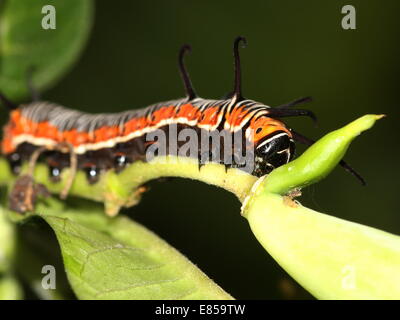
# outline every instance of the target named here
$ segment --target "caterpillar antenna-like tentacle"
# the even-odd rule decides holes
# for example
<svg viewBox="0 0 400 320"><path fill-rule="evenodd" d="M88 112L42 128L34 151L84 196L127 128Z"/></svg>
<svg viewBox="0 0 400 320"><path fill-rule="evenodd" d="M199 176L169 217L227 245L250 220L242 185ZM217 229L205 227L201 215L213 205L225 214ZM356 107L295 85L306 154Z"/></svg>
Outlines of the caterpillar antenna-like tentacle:
<svg viewBox="0 0 400 320"><path fill-rule="evenodd" d="M193 87L191 82L190 77L184 63L184 57L187 52L191 52L191 46L187 44L186 44L181 47L181 48L179 52L179 56L178 60L179 68L184 85L186 93L188 100L192 100L197 97L197 95Z"/></svg>
<svg viewBox="0 0 400 320"><path fill-rule="evenodd" d="M240 36L235 39L233 47L234 63L234 88L231 97L236 99L236 101L239 101L243 99L242 93L241 80L241 65L239 51L239 45L241 41L242 43L242 47L246 47L247 45L247 41L245 37Z"/></svg>
<svg viewBox="0 0 400 320"><path fill-rule="evenodd" d="M300 109L279 108L271 108L269 109L268 110L268 116L274 117L277 118L289 117L300 116L306 116L311 118L316 127L318 123L316 115L311 111L310 110Z"/></svg>
<svg viewBox="0 0 400 320"><path fill-rule="evenodd" d="M287 103L277 106L273 107L276 109L287 108L298 105L307 103L312 101L313 100L312 97L308 96L307 97L303 97Z"/></svg>

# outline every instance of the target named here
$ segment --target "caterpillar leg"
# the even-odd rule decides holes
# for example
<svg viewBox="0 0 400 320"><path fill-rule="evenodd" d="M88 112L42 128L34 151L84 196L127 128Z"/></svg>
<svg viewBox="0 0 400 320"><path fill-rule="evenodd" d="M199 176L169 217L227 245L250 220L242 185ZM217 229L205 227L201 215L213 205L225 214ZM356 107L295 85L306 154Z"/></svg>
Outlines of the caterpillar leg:
<svg viewBox="0 0 400 320"><path fill-rule="evenodd" d="M33 177L35 166L37 162L40 155L44 152L48 150L47 148L43 146L35 150L30 157L28 165L28 170L27 175Z"/></svg>
<svg viewBox="0 0 400 320"><path fill-rule="evenodd" d="M9 208L14 211L21 213L24 213L28 211L33 211L36 200L38 196L42 196L46 197L50 195L47 189L44 185L36 183L34 180L33 175L35 166L41 153L42 153L48 149L45 147L40 147L33 152L29 160L28 168L28 172L26 174L22 174L16 181L10 193L9 198Z"/></svg>
<svg viewBox="0 0 400 320"><path fill-rule="evenodd" d="M34 169L41 154L46 151L53 150L67 151L70 155L70 171L63 189L60 194L60 199L66 199L76 175L78 163L76 154L74 151L73 146L67 143L61 143L51 148L43 146L37 149L33 152L29 159L28 168L27 173L18 177L9 195L9 208L14 211L21 213L23 213L34 210L35 203L38 196L49 196L50 194L44 185L36 183L34 179Z"/></svg>
<svg viewBox="0 0 400 320"><path fill-rule="evenodd" d="M63 143L56 146L57 149L61 150L67 148L69 152L70 156L70 171L65 185L63 189L60 194L60 198L64 200L65 199L66 199L71 188L74 180L76 176L78 164L77 154L76 154L72 145L67 143Z"/></svg>

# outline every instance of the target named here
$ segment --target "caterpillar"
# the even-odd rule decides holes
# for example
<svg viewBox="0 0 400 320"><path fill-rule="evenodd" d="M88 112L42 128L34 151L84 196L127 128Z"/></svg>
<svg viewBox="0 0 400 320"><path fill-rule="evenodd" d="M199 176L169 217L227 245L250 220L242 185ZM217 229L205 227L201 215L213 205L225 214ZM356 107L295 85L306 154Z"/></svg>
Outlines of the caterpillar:
<svg viewBox="0 0 400 320"><path fill-rule="evenodd" d="M139 161L147 162L147 153L154 145L156 141L148 141L148 136L157 131L164 133L169 143L175 144L178 150L185 144L170 133L171 127L175 128L177 135L189 129L198 137L210 137L210 132L218 132L230 137L239 136L239 146L238 151L219 136L217 140L222 143L217 150L206 139L206 150L198 146L190 155L182 154L197 160L199 170L208 163L215 162L225 166L226 170L233 167L259 178L293 159L295 152L295 141L309 145L314 141L294 131L281 121L281 117L306 116L316 121L313 111L293 107L311 101L309 97L303 98L275 107L271 107L259 102L243 98L241 86L241 70L239 50L240 44L247 45L246 39L238 36L233 43L234 67L234 89L225 99L217 100L199 98L195 91L184 63L184 56L192 49L187 44L182 47L178 56L178 64L186 93L184 98L154 104L142 109L132 110L111 114L91 114L69 109L54 103L43 101L35 101L26 104L16 105L1 93L0 100L10 111L10 118L4 127L1 145L1 152L7 159L15 175L19 175L9 198L9 205L12 210L22 213L33 210L36 196L48 193L44 186L36 184L33 178L33 171L37 162L43 162L47 164L51 180L56 183L60 180L62 171L66 168L70 169L69 178L60 194L61 198L66 198L77 171L84 171L90 184L96 184L100 176L109 170L113 170L118 173L132 163ZM249 169L240 161L243 151L250 153L253 164ZM342 160L340 164L364 183L364 179ZM169 146L162 152L155 153L154 157L172 154L174 149ZM21 173L21 165L27 161L29 165L27 173Z"/></svg>

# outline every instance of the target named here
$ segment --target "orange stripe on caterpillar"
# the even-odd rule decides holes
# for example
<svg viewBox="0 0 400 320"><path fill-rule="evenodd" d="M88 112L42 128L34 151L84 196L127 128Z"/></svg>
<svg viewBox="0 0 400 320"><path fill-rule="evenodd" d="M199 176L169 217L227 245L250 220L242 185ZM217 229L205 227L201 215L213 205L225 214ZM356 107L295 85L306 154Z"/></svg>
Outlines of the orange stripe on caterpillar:
<svg viewBox="0 0 400 320"><path fill-rule="evenodd" d="M289 137L293 137L289 129L287 129L283 122L282 122L278 120L267 117L261 117L257 119L253 118L250 123L250 127L253 131L254 137L253 135L253 139L254 143L255 143L272 134L275 132L282 131L287 133Z"/></svg>

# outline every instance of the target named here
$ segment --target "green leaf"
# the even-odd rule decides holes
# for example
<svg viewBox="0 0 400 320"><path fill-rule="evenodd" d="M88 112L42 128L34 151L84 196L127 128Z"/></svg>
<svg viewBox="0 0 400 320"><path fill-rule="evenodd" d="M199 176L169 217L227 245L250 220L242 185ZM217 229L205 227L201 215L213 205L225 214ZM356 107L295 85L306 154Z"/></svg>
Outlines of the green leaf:
<svg viewBox="0 0 400 320"><path fill-rule="evenodd" d="M24 283L25 287L29 286L30 290L30 294L34 294L38 298L44 300L56 300L75 299L74 295L65 274L60 249L53 231L50 227L44 225L47 224L36 217L35 221L30 221L27 223L22 223L17 226L18 234L14 263L12 271L17 274L19 279ZM45 265L52 265L56 270L56 287L51 289L43 287L42 282L46 274L42 273Z"/></svg>
<svg viewBox="0 0 400 320"><path fill-rule="evenodd" d="M258 196L248 208L247 217L254 235L268 252L283 268L307 290L319 299L400 299L400 237L380 230L354 223L317 212L299 205L288 205L287 200L278 195L263 193Z"/></svg>
<svg viewBox="0 0 400 320"><path fill-rule="evenodd" d="M14 277L10 276L0 276L0 300L17 300L22 299L23 295L22 293L22 289L18 282Z"/></svg>
<svg viewBox="0 0 400 320"><path fill-rule="evenodd" d="M55 83L72 65L79 55L88 37L92 21L93 4L91 0L59 0L55 1L39 0L5 0L2 4L0 15L0 89L11 99L21 99L27 95L27 73L30 67L34 67L33 78L34 87L41 90ZM42 29L42 19L46 14L42 14L42 7L49 4L54 6L56 10L56 29Z"/></svg>
<svg viewBox="0 0 400 320"><path fill-rule="evenodd" d="M13 300L22 299L22 289L17 279L13 275L13 270L12 270L15 257L16 245L16 240L15 227L7 218L4 210L0 205L0 300Z"/></svg>
<svg viewBox="0 0 400 320"><path fill-rule="evenodd" d="M371 128L377 120L381 119L385 115L378 115L370 114L359 118L345 126L337 130L330 132L320 139L306 150L301 156L285 165L279 167L271 172L265 184L265 190L272 193L284 194L291 190L304 187L319 181L328 175L338 164L343 157L353 139L362 133L362 132Z"/></svg>
<svg viewBox="0 0 400 320"><path fill-rule="evenodd" d="M16 235L15 234L15 227L7 218L4 210L0 205L0 273L7 272L11 267L13 262L15 251L16 242L15 239Z"/></svg>
<svg viewBox="0 0 400 320"><path fill-rule="evenodd" d="M252 192L246 199L243 206L243 214L248 220L253 233L262 245L287 272L317 298L326 299L400 299L400 237L386 232L326 215L303 207L289 197L280 195L296 188L304 187L325 177L340 161L352 140L363 131L368 129L382 116L366 115L339 129L328 134L318 141L297 159L273 171L268 177L259 179L252 188Z"/></svg>
<svg viewBox="0 0 400 320"><path fill-rule="evenodd" d="M70 209L62 210L40 206L38 212L46 212L42 216L54 230L59 241L68 278L75 293L81 299L233 299L195 266L177 251L147 229L124 216L109 218L97 207L81 206L79 210Z"/></svg>

